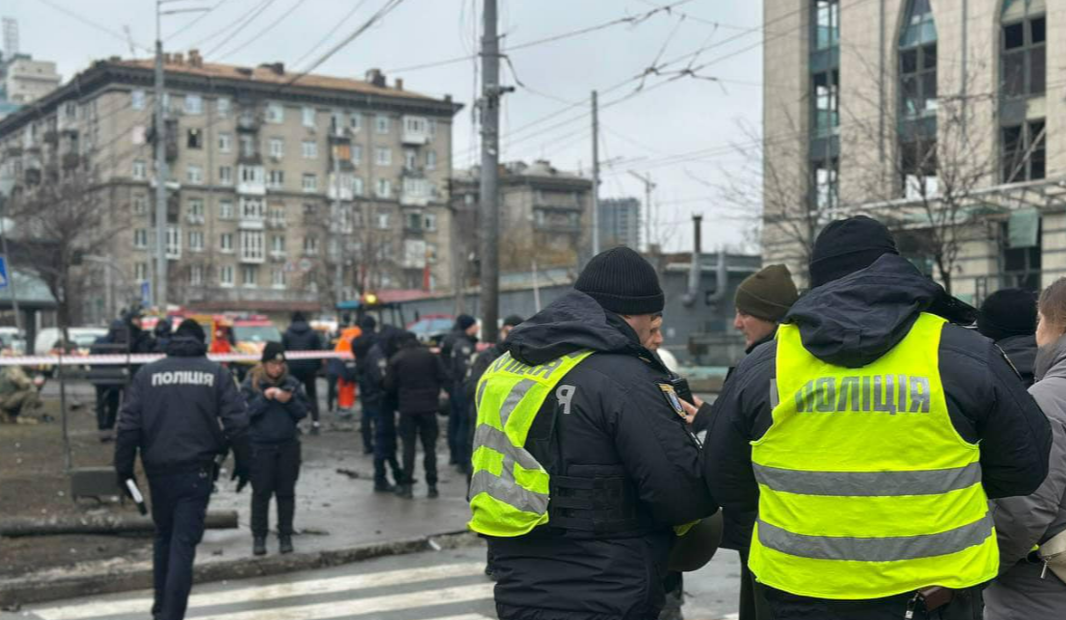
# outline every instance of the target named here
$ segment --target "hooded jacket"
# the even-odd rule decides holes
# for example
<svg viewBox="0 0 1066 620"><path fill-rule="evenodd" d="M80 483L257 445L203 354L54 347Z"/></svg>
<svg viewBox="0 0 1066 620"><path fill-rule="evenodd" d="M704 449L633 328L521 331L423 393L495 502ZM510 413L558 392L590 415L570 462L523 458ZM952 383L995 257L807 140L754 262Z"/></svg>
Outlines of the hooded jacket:
<svg viewBox="0 0 1066 620"><path fill-rule="evenodd" d="M1033 545L1042 544L1066 529L1066 336L1040 351L1036 368L1038 380L1029 390L1050 421L1053 437L1048 476L1036 491L1028 496L999 499L992 502L1001 562L1000 576L985 592L985 619L990 620L1049 620L1060 618L1066 606L1066 584L1049 570L1041 580L1042 564L1026 561Z"/></svg>
<svg viewBox="0 0 1066 620"><path fill-rule="evenodd" d="M302 383L290 374L286 373L276 380L271 380L266 374L265 369L261 363L251 370L241 387L241 393L247 404L250 421L249 437L253 444L274 444L285 443L298 438L297 422L307 416L309 405ZM286 403L265 397L265 390L271 387L277 387L292 394L292 398Z"/></svg>
<svg viewBox="0 0 1066 620"><path fill-rule="evenodd" d="M515 358L528 365L539 365L580 349L596 351L561 379L563 384L575 387L567 408L550 395L535 419L525 447L551 474L580 478L623 477L631 489L638 525L632 531L616 534L561 529L549 523L522 537L488 539L498 579L495 593L499 617L506 620L585 620L655 618L663 604L663 583L669 550L674 538L672 527L712 514L717 507L701 478L699 446L659 386L667 381L668 371L655 356L641 345L637 334L618 316L606 311L587 294L571 291L513 330L503 347Z"/></svg>
<svg viewBox="0 0 1066 620"><path fill-rule="evenodd" d="M318 351L324 348L320 335L305 321L293 321L281 338L286 351ZM306 375L316 373L322 364L320 359L292 360L288 363L290 372L295 375Z"/></svg>
<svg viewBox="0 0 1066 620"><path fill-rule="evenodd" d="M1034 382L1035 365L1037 354L1037 347L1035 335L1019 335L1002 339L996 342L1018 372L1026 386L1032 386Z"/></svg>
<svg viewBox="0 0 1066 620"><path fill-rule="evenodd" d="M362 335L352 341L352 352L355 357L357 383L359 396L364 406L377 407L381 405L385 395L383 384L387 364L387 360L377 342L375 335L371 333Z"/></svg>
<svg viewBox="0 0 1066 620"><path fill-rule="evenodd" d="M146 473L150 476L209 467L214 457L225 452L228 444L246 441L249 422L247 408L229 371L220 365L207 359L205 345L192 337L176 336L171 339L164 359L145 365L135 376L127 393L117 424L115 467L119 473L132 475L136 453L139 448Z"/></svg>
<svg viewBox="0 0 1066 620"><path fill-rule="evenodd" d="M399 350L388 362L384 380L384 390L394 396L400 414L434 414L438 411L441 391L446 387L449 377L440 358L418 342L412 333L398 340Z"/></svg>
<svg viewBox="0 0 1066 620"><path fill-rule="evenodd" d="M988 339L971 330L947 323L943 329L938 354L940 373L951 423L966 442L979 443L983 487L990 498L1026 495L1034 491L1046 477L1051 438L1048 422L1001 351ZM885 255L865 269L810 291L794 305L784 322L798 325L804 347L816 357L837 366L859 368L877 360L905 338L921 311L932 312L952 320L962 305L951 301L940 286L920 274L907 260L895 255ZM705 477L712 492L727 510L757 510L758 489L751 465L751 442L760 439L771 425L770 382L775 376L776 340L762 345L743 360L715 403L705 446Z"/></svg>

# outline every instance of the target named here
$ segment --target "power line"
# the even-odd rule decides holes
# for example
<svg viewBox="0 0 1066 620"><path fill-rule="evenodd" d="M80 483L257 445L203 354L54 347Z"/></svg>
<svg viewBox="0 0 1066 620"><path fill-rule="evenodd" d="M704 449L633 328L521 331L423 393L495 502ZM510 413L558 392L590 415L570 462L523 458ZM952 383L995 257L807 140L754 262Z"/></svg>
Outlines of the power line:
<svg viewBox="0 0 1066 620"><path fill-rule="evenodd" d="M218 2L207 10L198 15L195 19L191 20L183 26L173 33L169 34L171 38L176 37L190 29L222 5L229 0L219 0Z"/></svg>
<svg viewBox="0 0 1066 620"><path fill-rule="evenodd" d="M297 9L307 1L305 0L297 0L291 7L272 22L236 48L232 49L228 52L219 56L220 60L234 55L246 48L265 34L277 26Z"/></svg>
<svg viewBox="0 0 1066 620"><path fill-rule="evenodd" d="M362 25L329 50L321 57L286 84L291 85L317 68L359 36L368 30L387 15L389 13L402 4L405 0L386 0L385 4Z"/></svg>
<svg viewBox="0 0 1066 620"><path fill-rule="evenodd" d="M212 55L227 44L231 40L267 11L273 4L276 0L266 0L263 5L250 13L243 22L238 25L234 31L230 32L226 39L219 44L207 51L204 55L208 56Z"/></svg>
<svg viewBox="0 0 1066 620"><path fill-rule="evenodd" d="M297 66L319 49L331 37L344 26L347 21L366 4L367 0L361 0L347 13L311 48L302 56L292 63L293 66Z"/></svg>
<svg viewBox="0 0 1066 620"><path fill-rule="evenodd" d="M139 44L130 38L119 32L111 29L103 25L55 3L50 0L39 0L44 4L78 21L95 29L110 35L124 43L132 43L143 50L150 52L154 52L153 48Z"/></svg>
<svg viewBox="0 0 1066 620"><path fill-rule="evenodd" d="M236 19L228 23L223 27L196 41L189 46L192 49L199 48L205 43L216 38L242 22L249 19L248 15L242 14ZM266 7L274 0L262 0L259 4L248 11L253 16Z"/></svg>

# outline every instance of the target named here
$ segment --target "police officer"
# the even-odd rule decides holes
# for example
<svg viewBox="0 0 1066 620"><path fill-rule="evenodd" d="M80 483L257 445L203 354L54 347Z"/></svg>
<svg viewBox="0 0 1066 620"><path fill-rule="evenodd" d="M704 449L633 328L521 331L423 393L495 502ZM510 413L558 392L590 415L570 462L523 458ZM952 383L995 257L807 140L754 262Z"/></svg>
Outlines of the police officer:
<svg viewBox="0 0 1066 620"><path fill-rule="evenodd" d="M206 511L214 480L215 460L231 446L235 459L233 479L239 480L238 491L247 483L249 474L248 413L244 402L229 372L220 365L206 359L205 333L196 321L187 318L176 330L168 346L166 358L144 366L134 377L118 421L114 463L121 488L126 489L126 481L134 479L135 458L139 450L151 493L152 517L156 527L154 546L154 602L152 611L156 620L182 620L191 588L195 550L203 535Z"/></svg>
<svg viewBox="0 0 1066 620"><path fill-rule="evenodd" d="M495 591L497 614L503 620L543 617L555 620L590 620L594 618L655 618L663 604L663 579L668 567L690 568L671 563L671 548L683 532L686 544L703 529L690 524L715 512L716 505L701 478L698 442L686 429L683 413L696 410L678 399L667 379L669 371L641 344L650 337L651 325L664 306L664 296L653 267L630 248L618 247L594 257L577 280L574 289L513 330L504 347L506 351L484 374L477 389L478 412L471 486L472 529L487 537L498 579Z"/></svg>
<svg viewBox="0 0 1066 620"><path fill-rule="evenodd" d="M396 457L396 436L394 408L386 406L387 394L383 385L388 360L383 351L383 345L373 332L369 333L365 332L352 341L352 352L355 357L355 368L362 411L364 429L372 426L374 434L373 448L374 460L374 491L380 493L394 492L397 488L388 481L388 466L392 467L393 476L397 484L402 483L403 475Z"/></svg>
<svg viewBox="0 0 1066 620"><path fill-rule="evenodd" d="M295 507L295 488L300 469L301 453L297 423L308 415L310 406L301 381L289 373L283 344L269 341L264 348L260 364L251 370L242 385L241 392L247 404L251 424L249 433L252 447L252 462L251 479L252 487L251 522L254 555L266 555L270 500L273 495L277 503L279 550L282 555L293 552L292 536Z"/></svg>
<svg viewBox="0 0 1066 620"><path fill-rule="evenodd" d="M469 315L463 314L457 317L453 330L443 340L441 346L441 356L446 370L450 376L448 391L450 398L450 413L448 422L447 435L450 457L450 464L455 465L463 472L468 471L470 458L465 439L468 434L468 426L467 404L463 388L463 382L467 373L467 368L476 351L478 326L475 318Z"/></svg>
<svg viewBox="0 0 1066 620"><path fill-rule="evenodd" d="M726 511L758 511L747 563L774 618L905 618L979 618L981 613L981 587L998 574L998 551L987 499L1029 494L1046 476L1050 441L1049 424L1002 353L990 341L951 322L972 323L975 312L899 256L890 231L876 220L861 216L830 223L817 238L809 267L811 290L790 309L776 337L743 360L715 403L705 450L706 481Z"/></svg>

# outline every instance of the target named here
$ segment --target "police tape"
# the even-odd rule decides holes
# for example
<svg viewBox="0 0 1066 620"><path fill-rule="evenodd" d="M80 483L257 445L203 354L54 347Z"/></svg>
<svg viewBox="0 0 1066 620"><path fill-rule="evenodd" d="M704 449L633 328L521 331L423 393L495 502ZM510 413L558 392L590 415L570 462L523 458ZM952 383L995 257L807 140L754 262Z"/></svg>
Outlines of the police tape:
<svg viewBox="0 0 1066 620"><path fill-rule="evenodd" d="M108 354L104 355L61 355L9 356L0 356L0 366L104 366L141 365L157 361L166 357L164 354ZM349 352L321 351L290 351L285 354L288 361L299 360L328 359L353 360L353 355ZM261 353L212 353L207 355L210 360L222 363L233 362L248 362L257 363L261 361Z"/></svg>

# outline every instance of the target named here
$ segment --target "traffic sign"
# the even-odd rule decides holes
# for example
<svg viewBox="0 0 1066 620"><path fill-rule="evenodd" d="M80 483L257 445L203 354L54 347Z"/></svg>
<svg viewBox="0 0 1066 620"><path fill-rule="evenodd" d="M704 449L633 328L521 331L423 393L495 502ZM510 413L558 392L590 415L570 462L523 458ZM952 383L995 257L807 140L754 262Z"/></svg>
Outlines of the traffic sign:
<svg viewBox="0 0 1066 620"><path fill-rule="evenodd" d="M151 306L151 291L150 282L146 281L141 283L141 300L143 306Z"/></svg>
<svg viewBox="0 0 1066 620"><path fill-rule="evenodd" d="M4 289L8 288L9 284L9 279L7 266L6 261L6 256L0 256L0 289Z"/></svg>

